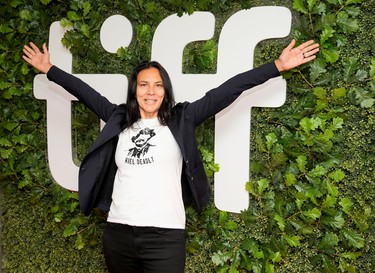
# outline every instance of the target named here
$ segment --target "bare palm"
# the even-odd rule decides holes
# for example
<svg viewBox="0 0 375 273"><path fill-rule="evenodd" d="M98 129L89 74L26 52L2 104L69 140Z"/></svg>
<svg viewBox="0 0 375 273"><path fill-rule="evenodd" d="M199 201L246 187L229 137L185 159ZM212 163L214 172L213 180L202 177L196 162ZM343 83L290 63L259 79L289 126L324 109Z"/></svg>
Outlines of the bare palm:
<svg viewBox="0 0 375 273"><path fill-rule="evenodd" d="M47 47L45 43L43 45L43 52L41 52L37 46L34 43L30 42L30 47L26 45L25 45L23 49L24 55L22 56L24 60L38 70L44 73L47 73L49 69L50 69L52 65L50 62L50 55L48 51Z"/></svg>
<svg viewBox="0 0 375 273"><path fill-rule="evenodd" d="M280 72L292 69L310 61L316 58L316 54L319 50L319 45L312 40L303 43L297 47L294 48L296 41L293 39L289 45L284 49L278 59L275 61L276 65Z"/></svg>

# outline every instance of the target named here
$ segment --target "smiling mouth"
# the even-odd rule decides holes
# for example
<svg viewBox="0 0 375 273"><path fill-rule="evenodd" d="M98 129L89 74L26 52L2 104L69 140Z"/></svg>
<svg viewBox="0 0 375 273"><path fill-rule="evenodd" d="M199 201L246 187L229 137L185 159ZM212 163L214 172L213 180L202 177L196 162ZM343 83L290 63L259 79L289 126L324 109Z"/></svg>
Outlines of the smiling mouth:
<svg viewBox="0 0 375 273"><path fill-rule="evenodd" d="M147 103L154 103L158 101L155 99L145 99L144 101Z"/></svg>

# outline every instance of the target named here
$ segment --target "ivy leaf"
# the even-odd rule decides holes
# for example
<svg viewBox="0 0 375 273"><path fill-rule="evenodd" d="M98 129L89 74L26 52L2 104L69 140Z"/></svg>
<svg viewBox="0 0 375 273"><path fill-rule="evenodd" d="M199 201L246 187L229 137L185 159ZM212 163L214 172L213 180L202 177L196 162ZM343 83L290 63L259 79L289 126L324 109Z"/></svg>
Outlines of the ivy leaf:
<svg viewBox="0 0 375 273"><path fill-rule="evenodd" d="M21 67L21 72L23 75L27 75L29 72L29 68L27 64L25 63L23 63Z"/></svg>
<svg viewBox="0 0 375 273"><path fill-rule="evenodd" d="M234 220L230 220L224 224L224 227L226 230L233 231L237 229L237 225L236 222L232 221Z"/></svg>
<svg viewBox="0 0 375 273"><path fill-rule="evenodd" d="M280 262L282 260L282 256L280 252L278 251L274 253L273 253L270 255L270 259L274 262Z"/></svg>
<svg viewBox="0 0 375 273"><path fill-rule="evenodd" d="M352 230L348 229L343 229L341 232L346 239L347 239L350 246L354 247L359 249L364 247L365 240L364 240L363 236Z"/></svg>
<svg viewBox="0 0 375 273"><path fill-rule="evenodd" d="M366 80L366 79L368 76L367 71L360 69L356 72L356 73L354 77L351 79L354 81L360 81L358 82L362 81Z"/></svg>
<svg viewBox="0 0 375 273"><path fill-rule="evenodd" d="M338 187L334 185L329 181L327 181L326 184L326 188L329 194L330 194L335 197L338 195Z"/></svg>
<svg viewBox="0 0 375 273"><path fill-rule="evenodd" d="M302 212L304 213L302 214L308 217L313 220L319 219L321 216L321 211L319 209L315 208L312 209L307 211Z"/></svg>
<svg viewBox="0 0 375 273"><path fill-rule="evenodd" d="M57 212L59 213L55 213L54 216L54 221L59 223L60 222L62 221L64 214L63 212ZM63 235L66 237L68 236ZM64 232L65 234L65 229Z"/></svg>
<svg viewBox="0 0 375 273"><path fill-rule="evenodd" d="M305 171L305 167L307 164L306 156L302 155L301 155L297 157L296 161L298 168L301 172L304 172Z"/></svg>
<svg viewBox="0 0 375 273"><path fill-rule="evenodd" d="M84 2L82 6L83 8L83 15L86 16L88 15L91 10L91 6L90 2L86 1L88 2Z"/></svg>
<svg viewBox="0 0 375 273"><path fill-rule="evenodd" d="M311 12L314 8L316 4L317 0L307 0L308 4L308 10Z"/></svg>
<svg viewBox="0 0 375 273"><path fill-rule="evenodd" d="M313 93L317 98L322 99L326 99L327 97L327 91L322 87L316 87L315 89L314 87Z"/></svg>
<svg viewBox="0 0 375 273"><path fill-rule="evenodd" d="M344 75L344 80L347 82L349 82L352 77L357 69L358 67L358 62L356 58L354 57L349 57L347 61L344 64L344 71L343 69Z"/></svg>
<svg viewBox="0 0 375 273"><path fill-rule="evenodd" d="M247 191L254 196L257 196L257 192L256 194L254 187L254 183L252 182L246 182L245 188L246 190Z"/></svg>
<svg viewBox="0 0 375 273"><path fill-rule="evenodd" d="M12 144L8 139L4 138L0 138L0 146L7 147L11 147L12 145Z"/></svg>
<svg viewBox="0 0 375 273"><path fill-rule="evenodd" d="M294 0L293 3L293 8L298 11L304 14L308 14L308 12L305 6L304 5L303 0Z"/></svg>
<svg viewBox="0 0 375 273"><path fill-rule="evenodd" d="M21 10L20 13L20 18L24 20L31 21L32 21L33 17L32 19L32 14L30 10Z"/></svg>
<svg viewBox="0 0 375 273"><path fill-rule="evenodd" d="M375 103L375 99L371 98L367 98L363 100L362 99L361 104L360 102L361 107L365 108L369 108L373 107L374 103Z"/></svg>
<svg viewBox="0 0 375 273"><path fill-rule="evenodd" d="M269 181L266 179L261 179L257 182L258 186L258 194L261 195L264 191L264 190L268 188L269 184Z"/></svg>
<svg viewBox="0 0 375 273"><path fill-rule="evenodd" d="M354 93L358 103L364 108L369 108L373 106L374 104L374 100L369 93L369 92L362 88L356 86L352 88L351 87L350 93Z"/></svg>
<svg viewBox="0 0 375 273"><path fill-rule="evenodd" d="M343 32L348 34L356 32L359 28L358 21L357 19L351 19L346 12L340 12L337 17L337 22L343 31Z"/></svg>
<svg viewBox="0 0 375 273"><path fill-rule="evenodd" d="M81 234L79 234L78 233L77 238L75 242L75 245L76 249L80 250L80 249L84 248L85 244L84 242Z"/></svg>
<svg viewBox="0 0 375 273"><path fill-rule="evenodd" d="M72 27L73 26L73 22L67 19L68 18L64 18L60 20L60 25L64 28L68 27Z"/></svg>
<svg viewBox="0 0 375 273"><path fill-rule="evenodd" d="M2 79L0 79L0 90L4 90L12 86L12 84L11 84L6 81Z"/></svg>
<svg viewBox="0 0 375 273"><path fill-rule="evenodd" d="M81 17L74 11L68 11L67 16L70 21L77 21L81 20Z"/></svg>
<svg viewBox="0 0 375 273"><path fill-rule="evenodd" d="M13 1L9 1L8 4L13 8L15 8L24 2L20 1L22 0L11 0Z"/></svg>
<svg viewBox="0 0 375 273"><path fill-rule="evenodd" d="M321 177L326 174L326 169L322 166L319 165L315 167L315 168L308 172L308 176L311 177Z"/></svg>
<svg viewBox="0 0 375 273"><path fill-rule="evenodd" d="M117 53L117 55L121 60L130 61L132 57L131 58L131 54L127 48L121 47L117 50L116 55Z"/></svg>
<svg viewBox="0 0 375 273"><path fill-rule="evenodd" d="M326 232L323 238L319 244L319 248L322 249L326 250L335 246L338 245L339 241L339 239L337 235L335 233L331 232Z"/></svg>
<svg viewBox="0 0 375 273"><path fill-rule="evenodd" d="M211 259L213 263L217 266L223 266L230 258L228 254L226 253L222 253L219 249L219 251L214 254L213 254Z"/></svg>
<svg viewBox="0 0 375 273"><path fill-rule="evenodd" d="M253 257L257 259L260 259L264 257L264 255L263 251L259 250L259 245L254 241L250 239L245 239L241 246L242 248L243 249L248 251L252 253Z"/></svg>
<svg viewBox="0 0 375 273"><path fill-rule="evenodd" d="M319 117L315 118L308 118L304 117L300 122L300 125L303 130L308 134L310 134L311 131L316 129L320 126L322 125L322 121Z"/></svg>
<svg viewBox="0 0 375 273"><path fill-rule="evenodd" d="M326 61L332 64L336 62L339 58L339 54L338 50L334 49L333 48L329 49L322 48L321 51L322 55Z"/></svg>
<svg viewBox="0 0 375 273"><path fill-rule="evenodd" d="M330 196L332 195L327 195L325 200L322 205L325 208L331 208L335 206L336 202L337 202L336 197Z"/></svg>
<svg viewBox="0 0 375 273"><path fill-rule="evenodd" d="M82 24L80 27L80 31L88 38L90 37L90 26L86 24Z"/></svg>
<svg viewBox="0 0 375 273"><path fill-rule="evenodd" d="M275 267L274 265L267 262L266 265L265 272L268 273L274 273L275 271Z"/></svg>
<svg viewBox="0 0 375 273"><path fill-rule="evenodd" d="M333 172L329 173L329 175L328 176L336 182L342 181L344 179L345 175L343 171L339 169L340 170L337 170Z"/></svg>
<svg viewBox="0 0 375 273"><path fill-rule="evenodd" d="M2 23L4 24L0 24L0 33L4 34L9 33L13 31L9 26L8 23Z"/></svg>
<svg viewBox="0 0 375 273"><path fill-rule="evenodd" d="M296 247L300 245L299 237L297 236L289 236L285 234L284 233L283 237L291 247Z"/></svg>
<svg viewBox="0 0 375 273"><path fill-rule="evenodd" d="M329 128L333 131L338 130L336 129L341 129L343 124L343 119L341 118L337 118L337 117L333 119L332 122L332 123Z"/></svg>
<svg viewBox="0 0 375 273"><path fill-rule="evenodd" d="M287 173L286 176L285 183L288 187L296 184L297 180L294 174L292 173Z"/></svg>
<svg viewBox="0 0 375 273"><path fill-rule="evenodd" d="M335 30L330 26L325 26L325 27L322 32L320 36L320 44L323 45L324 45L325 42L329 40L329 38L333 37L333 35L335 32Z"/></svg>
<svg viewBox="0 0 375 273"><path fill-rule="evenodd" d="M6 159L10 158L11 154L12 156L13 150L14 149L0 149L0 154L1 158Z"/></svg>
<svg viewBox="0 0 375 273"><path fill-rule="evenodd" d="M275 133L271 133L267 135L266 136L266 145L268 150L270 151L272 147L276 142L277 144L277 137Z"/></svg>
<svg viewBox="0 0 375 273"><path fill-rule="evenodd" d="M340 255L341 257L353 260L355 260L363 254L360 252L346 252L344 253L343 253Z"/></svg>
<svg viewBox="0 0 375 273"><path fill-rule="evenodd" d="M276 213L274 217L275 221L276 220L279 227L281 231L284 231L285 229L285 221L283 217Z"/></svg>
<svg viewBox="0 0 375 273"><path fill-rule="evenodd" d="M339 203L341 206L343 211L347 214L351 213L350 212L350 208L351 208L353 204L349 198L343 198Z"/></svg>
<svg viewBox="0 0 375 273"><path fill-rule="evenodd" d="M227 222L228 217L228 213L225 211L220 211L219 214L219 224L223 224L226 220Z"/></svg>
<svg viewBox="0 0 375 273"><path fill-rule="evenodd" d="M341 88L336 88L332 90L332 98L335 100L342 98L346 96L346 89L343 87L339 87Z"/></svg>
<svg viewBox="0 0 375 273"><path fill-rule="evenodd" d="M325 67L326 67L326 62L322 59L317 59L315 60L310 65L310 79L313 83L314 82L320 77L318 76L325 74L327 71Z"/></svg>
<svg viewBox="0 0 375 273"><path fill-rule="evenodd" d="M339 212L332 217L333 216L323 217L322 218L321 222L324 224L336 229L341 229L343 226L345 222L344 217L343 219L342 214L343 213Z"/></svg>

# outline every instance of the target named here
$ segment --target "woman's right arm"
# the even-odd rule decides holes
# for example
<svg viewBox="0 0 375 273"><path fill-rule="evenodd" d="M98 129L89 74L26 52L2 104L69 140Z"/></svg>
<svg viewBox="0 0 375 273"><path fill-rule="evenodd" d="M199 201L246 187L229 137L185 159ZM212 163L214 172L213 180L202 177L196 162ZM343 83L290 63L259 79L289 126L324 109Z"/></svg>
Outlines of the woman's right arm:
<svg viewBox="0 0 375 273"><path fill-rule="evenodd" d="M106 122L111 114L117 106L117 105L110 102L90 86L78 78L66 72L51 64L49 52L45 43L43 45L43 51L42 53L35 44L31 42L29 46L25 45L23 49L24 54L23 59L28 63L41 72L47 74L48 79L54 82L62 87L77 98L81 102L94 112L99 118Z"/></svg>

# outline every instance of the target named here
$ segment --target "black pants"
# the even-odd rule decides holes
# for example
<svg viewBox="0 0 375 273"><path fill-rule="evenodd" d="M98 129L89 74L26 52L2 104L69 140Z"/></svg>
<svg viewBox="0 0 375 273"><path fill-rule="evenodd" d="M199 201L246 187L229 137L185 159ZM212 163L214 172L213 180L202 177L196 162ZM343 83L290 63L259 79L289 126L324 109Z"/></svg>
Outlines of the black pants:
<svg viewBox="0 0 375 273"><path fill-rule="evenodd" d="M186 232L182 229L169 229L153 227L137 227L121 224L107 223L103 236L104 255L109 273L184 273L186 251Z"/></svg>

